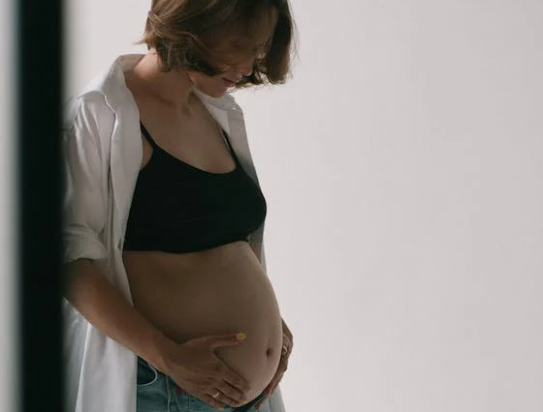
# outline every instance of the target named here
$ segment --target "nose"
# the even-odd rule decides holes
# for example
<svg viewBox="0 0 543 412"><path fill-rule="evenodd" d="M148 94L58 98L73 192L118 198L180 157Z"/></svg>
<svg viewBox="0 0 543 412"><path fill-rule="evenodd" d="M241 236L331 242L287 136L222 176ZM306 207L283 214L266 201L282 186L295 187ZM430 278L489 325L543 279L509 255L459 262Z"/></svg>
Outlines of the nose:
<svg viewBox="0 0 543 412"><path fill-rule="evenodd" d="M238 77L249 76L253 73L255 59L256 58L252 57L246 59L239 63L234 67L235 73L240 75Z"/></svg>

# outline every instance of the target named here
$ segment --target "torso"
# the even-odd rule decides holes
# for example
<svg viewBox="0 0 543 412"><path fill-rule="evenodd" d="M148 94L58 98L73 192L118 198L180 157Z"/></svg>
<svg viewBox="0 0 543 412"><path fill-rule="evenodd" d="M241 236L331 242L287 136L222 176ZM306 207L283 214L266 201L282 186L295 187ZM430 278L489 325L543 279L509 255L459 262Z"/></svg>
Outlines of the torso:
<svg viewBox="0 0 543 412"><path fill-rule="evenodd" d="M138 251L124 251L123 257L135 307L169 338L179 343L204 335L244 332L248 335L246 340L237 346L220 348L217 352L219 357L251 383L250 398L256 397L270 382L278 366L282 340L282 330L280 313L274 291L256 255L247 242L239 241L199 252L177 254L173 253ZM197 168L214 173L227 173L235 168L235 163L224 142L217 124L203 104L199 104L191 116L180 114L142 91L131 76L127 74L127 84L137 103L141 120L160 147L179 159ZM152 147L142 136L143 150L142 168L152 157Z"/></svg>

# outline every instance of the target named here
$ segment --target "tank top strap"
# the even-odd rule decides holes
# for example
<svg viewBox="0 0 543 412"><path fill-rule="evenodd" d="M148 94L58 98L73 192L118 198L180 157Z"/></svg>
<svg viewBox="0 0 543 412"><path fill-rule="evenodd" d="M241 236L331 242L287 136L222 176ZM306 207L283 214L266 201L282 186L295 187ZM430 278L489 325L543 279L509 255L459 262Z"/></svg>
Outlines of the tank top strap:
<svg viewBox="0 0 543 412"><path fill-rule="evenodd" d="M227 143L229 147L231 153L236 163L239 164L239 160L233 148L227 135L225 131L222 128L220 129L224 139Z"/></svg>
<svg viewBox="0 0 543 412"><path fill-rule="evenodd" d="M141 121L140 123L140 128L144 136L149 143L152 147L154 149L158 148L158 146L151 136L147 129L145 127Z"/></svg>

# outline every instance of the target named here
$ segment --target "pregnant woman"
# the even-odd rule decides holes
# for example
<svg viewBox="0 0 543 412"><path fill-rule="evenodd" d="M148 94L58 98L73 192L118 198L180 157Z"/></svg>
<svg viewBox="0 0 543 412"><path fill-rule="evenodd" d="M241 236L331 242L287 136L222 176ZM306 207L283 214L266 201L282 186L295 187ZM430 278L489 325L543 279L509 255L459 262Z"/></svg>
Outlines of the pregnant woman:
<svg viewBox="0 0 543 412"><path fill-rule="evenodd" d="M66 410L82 412L207 411L219 410L283 412L284 408L278 384L286 370L293 343L292 334L281 317L275 294L265 271L263 236L267 202L260 188L248 146L242 112L227 90L255 85L283 83L288 75L293 27L287 0L153 0L142 42L148 46L148 54L119 56L109 70L73 99L68 107L63 136L66 161L64 215L65 258L67 286L63 306L65 317Z"/></svg>

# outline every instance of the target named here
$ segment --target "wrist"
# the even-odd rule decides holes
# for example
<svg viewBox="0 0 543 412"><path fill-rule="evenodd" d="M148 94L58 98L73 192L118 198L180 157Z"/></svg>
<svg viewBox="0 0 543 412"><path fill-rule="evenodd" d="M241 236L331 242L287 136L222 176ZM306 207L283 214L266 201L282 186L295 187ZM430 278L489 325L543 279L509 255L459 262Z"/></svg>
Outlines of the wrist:
<svg viewBox="0 0 543 412"><path fill-rule="evenodd" d="M157 332L153 338L153 350L148 360L157 370L169 376L169 370L170 360L174 352L174 348L178 346L176 343L167 337L161 332L157 330Z"/></svg>

